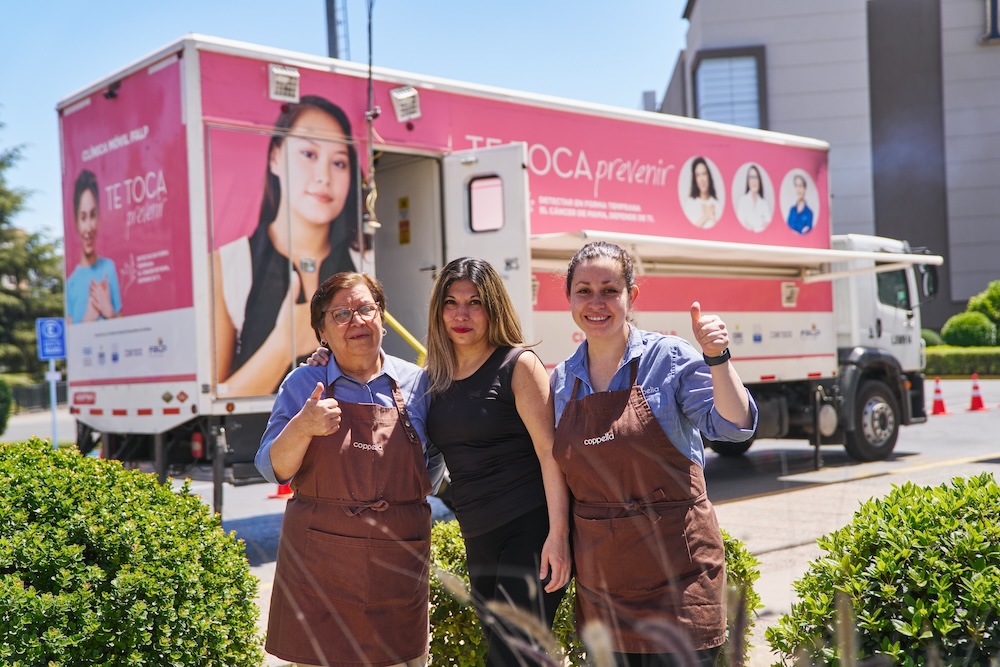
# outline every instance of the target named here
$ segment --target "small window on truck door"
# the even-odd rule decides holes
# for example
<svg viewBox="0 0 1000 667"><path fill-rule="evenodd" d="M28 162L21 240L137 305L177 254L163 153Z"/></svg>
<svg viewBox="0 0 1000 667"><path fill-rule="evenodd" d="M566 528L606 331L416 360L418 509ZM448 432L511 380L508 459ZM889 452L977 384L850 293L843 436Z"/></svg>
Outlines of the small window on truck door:
<svg viewBox="0 0 1000 667"><path fill-rule="evenodd" d="M876 273L879 301L889 306L907 310L911 309L911 303L907 286L907 276L904 270Z"/></svg>
<svg viewBox="0 0 1000 667"><path fill-rule="evenodd" d="M470 227L473 232L482 232L499 230L503 227L504 219L503 183L499 176L487 176L472 179L469 183L469 195Z"/></svg>

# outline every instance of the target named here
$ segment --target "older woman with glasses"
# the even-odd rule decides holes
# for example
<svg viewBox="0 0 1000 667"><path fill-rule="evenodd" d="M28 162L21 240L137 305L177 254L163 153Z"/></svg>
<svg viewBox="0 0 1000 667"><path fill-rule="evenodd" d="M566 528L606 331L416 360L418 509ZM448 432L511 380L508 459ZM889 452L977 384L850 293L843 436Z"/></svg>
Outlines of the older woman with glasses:
<svg viewBox="0 0 1000 667"><path fill-rule="evenodd" d="M325 366L299 366L281 384L255 463L270 482L291 485L295 496L288 501L283 521L268 626L266 650L281 658L306 665L424 665L428 646L428 572L431 512L425 497L439 484L444 469L441 455L427 452L425 420L430 400L427 374L418 367L382 351L384 299L383 287L371 276L351 272L335 274L320 285L311 300L311 324L320 343L330 349L332 360Z"/></svg>

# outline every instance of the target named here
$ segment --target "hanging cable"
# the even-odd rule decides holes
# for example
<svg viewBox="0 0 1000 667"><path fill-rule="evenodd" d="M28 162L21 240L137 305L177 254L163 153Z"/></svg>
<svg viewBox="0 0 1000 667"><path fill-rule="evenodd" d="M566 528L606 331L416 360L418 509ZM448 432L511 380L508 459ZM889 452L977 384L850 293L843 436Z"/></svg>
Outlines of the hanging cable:
<svg viewBox="0 0 1000 667"><path fill-rule="evenodd" d="M376 215L375 206L377 199L377 189L375 179L375 169L374 140L375 136L374 121L381 113L380 108L374 103L373 57L373 16L374 0L368 0L367 5L368 69L368 108L366 115L368 139L367 143L368 171L364 184L366 192L365 197L364 233L369 236L381 227Z"/></svg>

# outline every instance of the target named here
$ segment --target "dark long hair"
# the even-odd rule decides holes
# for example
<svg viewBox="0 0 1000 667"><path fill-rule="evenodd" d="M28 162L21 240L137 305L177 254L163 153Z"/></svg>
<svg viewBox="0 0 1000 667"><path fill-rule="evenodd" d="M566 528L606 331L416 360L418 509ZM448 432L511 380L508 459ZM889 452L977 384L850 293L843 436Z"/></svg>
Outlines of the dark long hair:
<svg viewBox="0 0 1000 667"><path fill-rule="evenodd" d="M691 167L691 188L690 197L694 199L700 197L700 191L697 184L697 180L695 175L696 167L700 164L705 166L708 178L708 193L711 198L717 198L714 186L714 181L711 170L708 165L704 157L698 156L693 160Z"/></svg>
<svg viewBox="0 0 1000 667"><path fill-rule="evenodd" d="M446 297L451 286L458 281L467 280L477 288L488 321L487 341L492 347L524 345L520 319L501 277L492 265L485 260L472 257L463 257L452 260L438 274L433 285L429 307L426 366L431 382L431 394L436 395L448 389L452 384L456 363L454 348L443 323L443 315Z"/></svg>
<svg viewBox="0 0 1000 667"><path fill-rule="evenodd" d="M761 199L766 199L763 180L759 168L755 165L751 164L748 168L746 174L746 188L745 193L750 193L750 188L749 179L751 170L753 170L757 175L759 186L759 191L758 193Z"/></svg>
<svg viewBox="0 0 1000 667"><path fill-rule="evenodd" d="M99 203L99 190L96 175L90 170L84 169L79 174L75 182L73 203L74 205L74 226L79 214L79 208L82 194L87 191L91 192L96 202Z"/></svg>
<svg viewBox="0 0 1000 667"><path fill-rule="evenodd" d="M298 103L283 105L274 127L275 131L269 143L265 168L265 185L258 222L258 229L265 227L275 220L281 199L281 191L279 178L271 172L270 165L272 154L281 146L289 132L303 112L311 108L329 115L342 129L346 139L350 139L352 135L351 124L345 112L338 106L323 97L314 95L307 95L302 97ZM357 198L358 158L354 143L347 144L349 154L351 177L349 189L344 206L337 218L331 220L329 240L332 248L352 241L358 232Z"/></svg>

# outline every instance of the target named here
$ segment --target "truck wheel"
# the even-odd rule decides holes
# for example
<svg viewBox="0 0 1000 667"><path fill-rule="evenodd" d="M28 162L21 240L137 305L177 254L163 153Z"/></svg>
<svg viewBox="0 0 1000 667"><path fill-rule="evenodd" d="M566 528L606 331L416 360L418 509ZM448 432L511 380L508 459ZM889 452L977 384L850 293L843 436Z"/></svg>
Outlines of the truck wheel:
<svg viewBox="0 0 1000 667"><path fill-rule="evenodd" d="M896 398L884 382L872 380L863 383L860 388L855 416L854 431L846 433L845 448L849 455L857 460L865 462L887 459L893 450L897 440L900 421L900 407Z"/></svg>
<svg viewBox="0 0 1000 667"><path fill-rule="evenodd" d="M743 455L750 448L754 438L751 437L748 441L740 442L715 441L702 436L703 442L705 446L710 448L722 457L737 457Z"/></svg>

